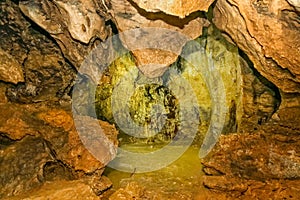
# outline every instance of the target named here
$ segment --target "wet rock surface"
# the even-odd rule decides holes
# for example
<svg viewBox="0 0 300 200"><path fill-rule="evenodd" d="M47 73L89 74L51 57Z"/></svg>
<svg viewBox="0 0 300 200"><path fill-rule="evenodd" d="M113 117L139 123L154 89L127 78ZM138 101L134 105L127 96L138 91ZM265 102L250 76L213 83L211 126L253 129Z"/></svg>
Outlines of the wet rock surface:
<svg viewBox="0 0 300 200"><path fill-rule="evenodd" d="M45 1L41 2L27 1L18 2L12 1L0 1L1 58L0 71L0 94L1 98L0 105L0 151L1 181L0 198L7 198L17 195L16 199L39 199L47 196L51 199L71 198L83 199L87 198L94 199L104 191L111 187L111 183L102 174L104 167L114 156L115 149L117 145L117 130L111 125L105 122L95 121L103 128L105 137L110 145L100 151L98 156L105 158L102 162L96 159L85 147L75 127L71 109L70 93L76 73L74 66L79 66L78 57L68 60L70 53L66 52L62 48L63 43L57 40L52 34L64 37L63 31L59 32L61 26L63 30L69 30L72 37L72 41L77 39L76 34L84 34L77 27L77 21L72 18L66 29L64 29L64 24L58 24L60 15L50 17L50 9L52 14L56 11L53 4ZM91 21L84 19L91 25L101 28L104 22L100 15L95 15L95 9L94 12L88 13ZM107 36L100 35L97 28L88 29L86 35L78 44L93 40L94 34L102 38ZM87 1L83 10L76 10L78 15L85 13L92 7ZM69 10L71 5L61 2L61 6ZM90 119L86 118L81 121L88 126ZM49 34L43 29L53 26ZM67 43L67 49L76 52L77 48L70 48ZM46 189L41 189L38 193L36 188L43 188L45 183L47 183ZM49 26L42 26L41 21ZM90 49L87 43L84 48ZM90 135L88 141L94 138ZM36 22L34 17L39 17ZM43 21L47 18L52 20ZM64 42L71 42L66 39ZM73 191L72 186L77 190ZM58 21L53 22L54 18Z"/></svg>
<svg viewBox="0 0 300 200"><path fill-rule="evenodd" d="M15 84L19 82L24 82L24 78L23 74L22 67L12 56L2 50L0 52L1 61L0 66L0 78L2 81L14 83Z"/></svg>
<svg viewBox="0 0 300 200"><path fill-rule="evenodd" d="M223 133L242 132L252 131L269 120L274 112L278 109L280 102L280 94L274 85L259 75L257 71L240 56L237 47L227 42L220 32L210 25L206 30L205 35L185 45L180 58L160 77L154 78L149 78L136 69L133 56L129 53L122 54L108 66L96 89L96 111L99 118L116 124L126 134L132 135L131 140L136 142L143 140L136 137L157 134L150 140L158 142L171 140L179 132L185 135L191 135L194 129L191 116L199 115L200 121L197 136L197 141L202 142L210 124L213 109L220 109L216 112L221 115L225 112L224 122ZM179 112L186 112L192 115L185 121L179 122ZM185 105L185 109L179 109L179 102ZM138 124L141 128L137 128L134 123ZM223 106L213 107L217 104ZM158 108L163 106L165 109ZM122 139L127 138L120 136Z"/></svg>
<svg viewBox="0 0 300 200"><path fill-rule="evenodd" d="M247 63L245 59L241 57L240 59L241 75L241 90L240 107L242 107L243 112L237 112L237 118L239 121L238 132L243 133L251 132L258 129L261 125L269 121L274 113L278 110L279 106L282 105L280 93L276 87L270 82L260 75L258 73L253 67L250 67L252 63Z"/></svg>
<svg viewBox="0 0 300 200"><path fill-rule="evenodd" d="M98 1L33 0L17 1L1 0L0 5L0 169L0 199L106 199L154 199L300 199L299 120L300 91L299 82L299 1L292 0L266 1L251 1L219 0L214 4L210 1L167 1L154 1L126 0ZM75 125L71 110L70 94L76 73L82 62L92 49L114 33L127 31L134 28L166 28L194 39L207 32L205 27L213 23L223 34L227 40L237 45L241 51L237 52L237 47L229 48L231 53L240 54L243 58L232 69L223 68L229 83L230 98L241 92L241 96L232 103L228 100L230 110L225 133L240 131L240 133L222 136L217 146L203 162L206 177L189 179L175 177L168 171L160 179L155 175L144 177L138 182L133 182L135 173L130 176L117 191L111 190L112 182L103 175L105 166L116 154L118 132L113 125L87 116L81 116L77 122L80 128L92 134L80 135ZM131 112L137 122L144 123L143 118L149 114L150 110L138 110L146 104L151 105L158 102L163 102L171 112L162 114L176 115L173 100L165 89L157 91L161 82L165 81L161 76L176 59L187 41L152 31L150 39L141 32L135 35L120 36L122 43L129 49L140 43L158 48L170 44L174 45L173 53L148 49L138 49L132 52L134 56L131 60L116 61L117 73L127 71L125 61L132 64L137 85L152 79L154 86L140 87L142 92L135 95L144 100L141 104L135 103ZM99 96L104 105L101 109L108 121L113 118L107 107L111 91L118 80L104 75L104 89ZM227 60L230 56L218 46L205 44L205 48L210 48L217 52L213 57L221 66L228 65ZM168 122L170 138L178 126ZM210 113L209 109L200 116L203 123ZM104 135L99 136L96 130L101 125ZM159 186L165 182L165 178L172 183L164 187ZM196 12L200 10L207 11L210 4L212 12ZM108 65L99 59L99 67ZM181 70L185 63L180 63L177 70ZM125 95L128 90L124 90L118 95ZM82 92L92 88L82 87ZM241 77L234 75L241 70ZM208 95L201 96L207 101ZM103 148L99 148L99 144L104 144ZM146 181L151 184L144 187Z"/></svg>
<svg viewBox="0 0 300 200"><path fill-rule="evenodd" d="M272 119L258 130L252 133L242 134L232 134L227 136L223 136L216 147L211 153L203 162L204 167L203 169L207 176L203 180L204 186L217 193L225 193L224 197L231 199L238 198L262 198L264 197L278 199L298 199L300 189L299 185L300 181L300 172L299 139L300 128L299 130L300 111L298 107L280 110L276 114L276 119Z"/></svg>
<svg viewBox="0 0 300 200"><path fill-rule="evenodd" d="M195 199L199 200L210 199L224 199L228 200L235 199L274 199L278 200L283 199L299 199L299 193L300 189L298 180L270 180L262 182L258 181L250 180L242 180L238 178L231 178L219 176L217 177L205 177L204 182L204 186L209 189L209 191L205 191L199 194Z"/></svg>

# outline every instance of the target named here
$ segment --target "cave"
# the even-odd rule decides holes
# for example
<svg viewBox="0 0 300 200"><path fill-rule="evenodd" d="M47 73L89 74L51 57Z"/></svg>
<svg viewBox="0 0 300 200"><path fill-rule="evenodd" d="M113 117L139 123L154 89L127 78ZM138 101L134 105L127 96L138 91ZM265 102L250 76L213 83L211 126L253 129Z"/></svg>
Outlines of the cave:
<svg viewBox="0 0 300 200"><path fill-rule="evenodd" d="M71 1L57 0L0 0L0 115L0 199L12 200L27 199L106 199L110 200L159 199L300 199L300 3L295 0L247 0L240 2L233 0L169 0L155 1L143 0L75 0Z"/></svg>

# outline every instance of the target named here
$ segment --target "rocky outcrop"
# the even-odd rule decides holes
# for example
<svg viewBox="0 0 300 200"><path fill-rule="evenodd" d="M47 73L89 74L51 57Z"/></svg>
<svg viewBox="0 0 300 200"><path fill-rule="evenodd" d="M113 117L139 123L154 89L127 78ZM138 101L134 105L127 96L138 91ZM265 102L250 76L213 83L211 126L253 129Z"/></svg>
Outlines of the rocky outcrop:
<svg viewBox="0 0 300 200"><path fill-rule="evenodd" d="M295 199L299 199L299 180L271 180L265 181L245 180L238 178L231 178L220 176L208 176L204 178L204 183L205 187L210 190L204 190L200 194L193 199L198 200L214 199L223 200L248 199Z"/></svg>
<svg viewBox="0 0 300 200"><path fill-rule="evenodd" d="M136 59L136 63L140 70L147 76L152 78L161 76L171 64L175 62L183 47L187 41L199 37L202 33L202 28L210 23L204 18L199 18L197 14L191 15L184 19L180 19L174 16L170 16L162 13L156 14L147 12L139 7L131 1L123 0L111 0L113 17L120 32L125 32L125 34L121 34L120 37L125 47L132 51ZM130 34L126 34L126 31L137 28L141 29L134 31Z"/></svg>
<svg viewBox="0 0 300 200"><path fill-rule="evenodd" d="M237 112L237 118L239 121L239 126L237 130L240 133L246 132L251 132L258 129L261 125L269 121L274 113L276 112L281 104L281 98L278 89L271 83L259 74L253 67L251 68L245 59L241 57L240 59L241 75L241 82L240 111Z"/></svg>
<svg viewBox="0 0 300 200"><path fill-rule="evenodd" d="M5 140L7 145L1 145L0 156L1 160L0 164L1 170L1 183L0 198L7 196L16 195L33 188L41 185L43 183L40 181L41 172L45 163L52 160L50 153L46 151L44 146L44 142L42 138L26 137L22 141L14 143L13 141L8 138L4 137L1 137L1 144ZM37 155L36 152L40 152Z"/></svg>
<svg viewBox="0 0 300 200"><path fill-rule="evenodd" d="M36 26L30 24L23 16L18 6L10 1L2 1L0 4L0 17L1 24L0 28L1 36L0 40L1 46L1 59L0 63L1 80L14 83L18 85L9 85L6 95L10 101L22 103L30 103L51 100L55 101L62 98L65 94L69 92L75 73L73 69L64 58L56 44L46 35L39 33L40 29ZM10 69L5 72L2 71L5 69Z"/></svg>
<svg viewBox="0 0 300 200"><path fill-rule="evenodd" d="M0 55L1 59L0 68L0 80L7 82L10 82L16 84L19 82L24 82L24 79L22 67L12 56L1 49L0 50Z"/></svg>
<svg viewBox="0 0 300 200"><path fill-rule="evenodd" d="M216 26L227 34L237 46L246 53L260 74L276 85L282 92L293 93L300 93L300 73L299 68L300 59L298 55L300 54L300 35L299 14L297 10L297 3L294 1L287 1L283 0L277 1L252 1L218 0L214 10L214 14L213 21Z"/></svg>
<svg viewBox="0 0 300 200"><path fill-rule="evenodd" d="M61 128L68 134L65 136L65 140L61 145L61 147L54 143L53 146L57 155L57 159L64 161L67 165L72 166L75 170L79 170L88 173L92 173L98 170L102 170L107 163L114 158L115 154L115 150L110 148L116 148L117 144L116 140L117 132L114 126L109 124L105 122L99 121L99 127L94 127L89 124L90 122L89 118L82 118L82 123L89 127L96 129L101 127L111 140L112 145L102 147L101 151L98 151L98 157L106 158L105 162L100 162L103 160L99 160L90 153L88 149L85 145L88 143L92 146L98 144L95 144L95 138L92 131L85 137L89 137L87 142L85 144L83 138L75 127L71 113L65 111L60 109L54 109L41 112L40 111L37 115L39 119L43 120L43 122L49 125L54 128ZM57 140L57 135L51 135L49 134L44 136L50 141Z"/></svg>
<svg viewBox="0 0 300 200"><path fill-rule="evenodd" d="M261 77L257 77L257 72L251 69L247 62L239 56L238 48L226 41L219 31L210 26L207 30L206 35L186 44L178 61L171 66L163 76L151 79L139 72L134 65L134 59L128 54L119 57L108 67L96 90L96 110L98 117L117 124L125 132L132 136L136 132L145 136L147 132L157 133L154 140L159 141L170 140L175 134L176 130L190 136L193 129L190 118L185 122L179 121L187 127L184 131L178 126L179 122L178 115L180 111L177 100L184 104L192 116L199 115L200 122L198 138L201 141L206 133L211 122L212 110L225 118L222 127L223 133L242 132L252 131L269 120L278 107L280 102L278 91L266 80ZM165 110L156 109L151 111L155 105L163 105ZM137 131L137 127L132 125L132 121L140 125L143 130ZM128 100L130 108L126 109L125 105ZM195 100L192 104L191 97L195 94ZM179 74L183 79L175 78ZM188 90L190 86L194 90ZM180 98L177 94L183 94ZM156 115L150 113L156 111ZM185 85L188 81L189 86ZM216 105L222 105L217 108Z"/></svg>
<svg viewBox="0 0 300 200"><path fill-rule="evenodd" d="M176 0L164 1L135 0L87 1L45 0L39 1L33 0L15 1L5 0L0 3L0 170L0 198L25 199L40 199L46 196L50 199L96 199L106 190L111 187L111 182L102 175L105 166L116 154L118 132L113 125L84 115L74 121L70 107L70 93L76 73L85 59L99 42L104 41L114 33L118 32L122 43L127 49L132 50L133 58L128 54L115 60L112 67L106 70L97 92L97 113L107 120L113 122L110 97L124 74L133 68L130 79L124 81L127 88L118 91L119 99L122 104L129 90L135 92L130 100L131 106L129 115L139 124L147 125L144 134L150 133L147 128L160 129L164 124L164 120L168 117L165 129L153 140L145 142L158 142L161 136L174 137L174 133L184 127L189 127L182 135L189 136L189 131L198 131L192 128L189 117L185 123L178 124L177 100L167 88L161 85L172 81L172 69L191 82L196 91L198 100L202 102L201 113L194 109L193 102L185 99L184 104L193 116L197 116L206 129L211 116L216 117L211 112L210 98L222 99L220 105L229 107L223 132L230 133L239 130L245 134L232 134L222 137L213 152L203 161L205 176L203 183L207 190L208 195L220 195L214 199L230 198L257 199L262 193L267 198L277 199L292 198L299 199L300 162L299 157L299 109L300 101L299 40L299 0L255 1L217 0L211 9L214 13L197 11L207 11L213 1ZM216 69L221 73L221 78L205 73L204 78L211 84L209 89L217 92L211 97L199 73L178 57L181 52L193 47L185 44L190 40L195 40L202 44L198 50L204 54L194 56L197 66L206 66L204 72ZM111 199L133 198L137 197L150 199L158 193L149 194L141 186L132 183L112 194ZM174 91L189 97L194 93L182 88L179 81L174 84ZM218 34L212 34L210 28L214 26L221 30L225 38L242 49L229 44ZM158 108L158 117L150 121L152 105L163 105L164 109ZM85 85L83 75L80 90L88 97L86 90L96 89ZM223 80L227 98L219 94L220 87L215 87ZM99 57L96 63L101 67L107 65ZM108 47L103 43L99 49L104 52ZM182 194L182 199L192 198L191 194L187 195ZM99 136L97 130L100 126L104 134ZM214 65L206 65L208 59L213 60ZM193 52L188 51L185 56L191 58ZM173 195L178 199L181 189ZM117 40L113 42L116 48L120 47ZM123 115L125 111L120 109L117 114ZM79 134L80 130L85 130L87 134ZM92 108L95 102L87 102L91 104L88 109ZM80 96L78 104L85 101ZM115 24L117 30L109 26ZM145 81L152 83L144 86ZM89 109L84 114L89 115Z"/></svg>
<svg viewBox="0 0 300 200"><path fill-rule="evenodd" d="M139 199L146 198L145 195L144 188L136 183L137 182L130 182L132 183L128 183L125 188L121 188L114 193L109 197L109 200L113 200L130 199Z"/></svg>
<svg viewBox="0 0 300 200"><path fill-rule="evenodd" d="M91 200L99 200L99 198L92 190L84 181L76 180L74 181L61 181L49 182L44 185L38 189L34 190L32 190L30 196L28 195L20 195L15 197L7 198L5 199L8 200L21 200L19 199L26 200L37 200L44 199L45 197L50 200L62 199L65 200L80 200L84 199Z"/></svg>
<svg viewBox="0 0 300 200"><path fill-rule="evenodd" d="M65 185L59 189L55 183L49 189L57 190L51 198L57 199L63 192L66 198L71 185L81 187L75 195L80 199L90 196L95 198L112 185L102 175L105 166L115 155L117 144L117 131L114 126L102 121L96 121L102 128L105 137L110 145L102 148L98 155L99 160L94 157L84 145L80 136L75 128L74 121L70 108L70 91L76 72L72 65L80 64L75 56L71 64L66 57L68 52L61 53L61 49L49 34L27 18L21 12L19 6L12 1L1 1L0 6L0 21L1 43L0 53L2 58L0 62L0 94L1 98L0 103L1 110L0 125L0 165L1 169L0 186L0 199L23 194L43 186L45 182L58 181L58 185ZM54 19L49 16L43 18L41 13L46 10L57 9L44 2L39 3L47 6L40 10L31 1L31 9L41 14L38 19L50 26L51 34L55 32L60 36L64 37L59 28L64 26L43 19ZM73 18L68 25L72 39L77 41L76 34L83 35L82 31L77 33L77 20ZM100 15L85 13L91 18L89 23L93 26L102 27ZM89 40L91 35L98 34L97 30L92 28L88 30L87 37L75 42L86 48L84 43ZM94 139L91 133L86 141L93 145ZM44 198L40 196L49 194L38 193L33 198ZM25 11L25 4L29 2L23 1L20 6ZM71 7L65 4L60 4L70 11ZM72 48L67 47L69 51L77 51L76 47ZM81 122L89 125L88 119ZM59 184L59 181L66 181L66 184ZM77 184L77 179L84 183ZM85 5L90 9L94 7ZM77 14L81 16L78 10Z"/></svg>
<svg viewBox="0 0 300 200"><path fill-rule="evenodd" d="M44 1L29 0L29 1L20 1L20 8L25 15L50 34L55 40L61 49L65 57L77 68L79 68L81 64L92 48L96 45L95 41L98 40L102 41L106 39L109 34L109 29L106 29L104 17L99 16L96 10L101 10L100 5L92 1L80 1L82 0L71 1L57 0L53 1L43 0Z"/></svg>
<svg viewBox="0 0 300 200"><path fill-rule="evenodd" d="M228 199L241 198L253 198L264 193L268 198L272 197L278 199L290 196L290 198L295 199L299 198L299 189L300 172L299 139L300 127L298 122L300 118L299 112L299 108L286 108L288 109L279 110L276 116L257 131L251 134L234 134L222 137L216 147L207 158L203 161L204 171L207 176L204 180L204 185L213 191L218 192L222 192L232 197Z"/></svg>
<svg viewBox="0 0 300 200"><path fill-rule="evenodd" d="M299 0L286 0L294 7L296 7L294 8L298 11L300 11L300 4Z"/></svg>
<svg viewBox="0 0 300 200"><path fill-rule="evenodd" d="M58 108L50 108L42 104L38 106L24 106L16 104L1 104L0 137L0 165L3 173L1 173L1 184L0 195L1 197L21 194L36 187L41 186L45 181L64 180L74 180L79 178L86 181L89 186L99 195L104 188L100 180L103 171L106 164L96 159L87 149L83 144L79 135L75 128L72 116L69 110ZM117 132L113 126L105 122L99 122L102 128L110 140L112 145L108 147L116 148L117 144L116 138ZM104 157L108 163L115 155L110 153L115 151L115 149L107 149L104 151L99 152L98 156ZM88 120L83 123L88 123Z"/></svg>
<svg viewBox="0 0 300 200"><path fill-rule="evenodd" d="M148 12L158 12L160 11L170 15L179 16L177 17L183 18L194 12L199 11L207 11L209 7L213 2L213 0L206 1L202 0L199 1L195 0L166 0L161 1L157 0L152 1L150 0L133 0L139 7L147 11Z"/></svg>

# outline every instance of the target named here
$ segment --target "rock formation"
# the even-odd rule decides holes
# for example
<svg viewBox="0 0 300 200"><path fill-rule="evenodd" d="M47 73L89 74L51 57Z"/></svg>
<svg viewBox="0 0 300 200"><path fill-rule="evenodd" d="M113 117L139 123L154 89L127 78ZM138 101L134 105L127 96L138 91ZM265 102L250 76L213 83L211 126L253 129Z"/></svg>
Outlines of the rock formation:
<svg viewBox="0 0 300 200"><path fill-rule="evenodd" d="M106 28L104 18L96 12L100 9L99 5L92 1L83 1L79 0L73 1L66 1L62 0L52 1L45 0L41 1L30 0L28 1L21 1L19 5L23 13L35 23L50 34L55 40L61 49L65 57L77 68L79 68L82 62L96 43L94 41L100 40L102 41L106 39L109 34L109 30Z"/></svg>
<svg viewBox="0 0 300 200"><path fill-rule="evenodd" d="M191 127L189 121L178 124L178 103L171 90L165 87L171 81L175 72L189 81L200 104L200 111L194 109L194 102L185 100L186 110L192 110L193 116L199 115L199 132L205 132L212 117L216 117L212 111L213 103L228 108L222 137L212 152L203 160L204 172L203 184L208 189L200 188L198 199L212 198L216 199L259 198L262 193L265 198L281 199L288 198L299 199L300 161L299 151L300 63L300 4L298 0L219 0L215 1L175 0L152 1L148 0L25 0L21 1L3 0L0 4L0 192L0 198L15 199L40 199L45 197L69 199L75 195L77 199L98 199L112 184L103 174L106 164L116 156L118 127L108 123L115 123L111 108L111 98L114 89L126 74L131 73L125 81L127 87L118 93L120 100L131 92L135 92L130 101L130 116L138 123L160 129L167 122L164 130L152 142L158 141L160 137L174 138L174 133L184 126ZM130 182L126 187L113 194L111 198L129 198L147 196L145 188ZM80 70L83 63L97 66L96 70L105 68L102 77L89 77ZM155 123L148 120L152 106L158 104L165 105ZM88 107L78 107L83 110L72 110L72 103L80 105L90 95L94 93L89 90L96 90L96 96ZM110 63L101 62L111 55L108 45L112 45L118 54L127 53ZM80 83L78 101L72 101L72 89L76 81ZM96 47L102 54L101 58L92 58L93 63L85 60ZM174 92L183 93L188 97L193 96L178 83L174 87ZM89 79L101 80L94 86L86 85ZM226 98L220 92L220 87L216 87L222 80ZM99 119L90 114L95 105ZM120 41L111 40L111 36L118 34ZM100 125L104 134L99 136L97 129ZM195 67L205 66L201 74ZM213 70L218 71L221 78L214 76ZM196 66L192 66L185 58L191 59ZM125 114L116 105L119 115ZM198 42L199 46L190 45L192 41ZM83 129L90 134L78 134ZM77 112L85 116L76 118ZM207 63L210 58L214 65ZM212 96L209 90L214 91Z"/></svg>
<svg viewBox="0 0 300 200"><path fill-rule="evenodd" d="M219 0L214 9L214 16L213 21L216 26L227 34L232 41L237 44L239 48L245 52L253 63L255 68L259 71L259 73L276 85L282 92L289 93L299 93L300 90L299 81L300 74L299 69L300 57L299 59L300 47L300 36L299 13L297 9L298 4L294 1L279 0L281 1L252 1L248 0L244 1Z"/></svg>
<svg viewBox="0 0 300 200"><path fill-rule="evenodd" d="M205 18L199 18L197 13L191 15L183 19L162 13L157 14L149 13L142 8L138 7L134 2L125 0L112 0L111 3L112 6L111 11L119 31L126 33L119 36L126 47L131 50L136 59L136 63L140 70L147 76L152 78L161 76L171 64L175 62L186 42L190 40L195 39L202 34L202 28L210 23ZM130 34L126 34L127 31L137 28L141 30L137 30ZM170 30L172 32L166 32L166 30ZM162 2L162 5L167 5ZM184 36L185 38L180 38Z"/></svg>
<svg viewBox="0 0 300 200"><path fill-rule="evenodd" d="M264 198L281 199L288 198L295 199L299 198L299 178L300 172L299 145L299 122L299 108L288 108L279 111L278 116L262 126L259 130L249 134L233 134L221 138L217 146L203 162L206 176L204 180L204 185L212 191L222 192L214 198L223 199L233 199L238 198L247 199Z"/></svg>
<svg viewBox="0 0 300 200"><path fill-rule="evenodd" d="M199 11L208 11L209 6L211 5L213 1L211 0L207 1L199 0L201 1L190 0L192 1L184 0L177 0L165 1L167 0L160 1L140 0L133 0L139 7L147 11L148 12L163 12L167 14L177 16L181 18L183 18L189 15L194 12Z"/></svg>

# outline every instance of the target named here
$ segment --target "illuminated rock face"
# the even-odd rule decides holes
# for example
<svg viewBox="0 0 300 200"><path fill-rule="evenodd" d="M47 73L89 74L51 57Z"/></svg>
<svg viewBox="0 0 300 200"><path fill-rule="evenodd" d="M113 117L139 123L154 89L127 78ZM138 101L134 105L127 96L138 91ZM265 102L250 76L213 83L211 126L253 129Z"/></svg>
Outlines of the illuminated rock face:
<svg viewBox="0 0 300 200"><path fill-rule="evenodd" d="M9 1L10 2L1 2L0 7L0 32L1 36L0 41L0 79L4 83L12 83L15 85L6 85L8 86L5 94L9 101L23 103L29 103L48 100L52 99L52 100L60 98L70 85L70 81L74 78L74 73L75 71L65 59L59 47L48 37L40 33L27 21L17 5ZM2 101L6 98L1 97Z"/></svg>
<svg viewBox="0 0 300 200"><path fill-rule="evenodd" d="M148 0L133 0L139 7L149 12L158 12L160 11L170 15L179 16L177 17L183 18L189 15L194 12L199 11L207 11L209 7L213 2L213 0L207 0L209 1L201 0L161 0L163 1L155 0L154 1Z"/></svg>
<svg viewBox="0 0 300 200"><path fill-rule="evenodd" d="M79 1L66 2L61 0L51 1L39 1L29 0L20 2L20 7L24 14L48 32L58 43L64 54L78 69L81 63L92 48L95 40L104 40L111 34L104 21L112 18L120 33L135 28L142 28L149 27L164 28L180 32L193 40L201 35L203 27L208 25L208 20L194 11L206 11L213 1L194 1L174 0L170 1L112 0L107 5L103 2ZM294 0L266 1L251 1L219 0L214 7L213 23L220 29L242 50L246 53L260 74L276 85L284 93L291 93L300 92L299 81L299 56L299 25L297 21L299 2ZM178 57L177 53L150 49L139 49L133 51L136 64L145 75L152 78L161 76L170 65L175 62ZM120 37L126 48L132 48L131 43L140 42L140 38L136 37ZM14 78L13 82L22 81L22 76ZM178 45L177 51L180 52L185 42ZM167 44L168 40L162 39L158 42ZM112 16L108 17L107 8Z"/></svg>
<svg viewBox="0 0 300 200"><path fill-rule="evenodd" d="M223 30L250 58L258 72L276 85L282 92L291 93L300 93L300 36L299 13L297 15L297 9L299 9L299 1L287 1L283 0L275 1L256 1L248 0L244 1L226 0L218 0L214 11L214 16L213 21L219 29Z"/></svg>
<svg viewBox="0 0 300 200"><path fill-rule="evenodd" d="M93 47L95 40L105 40L109 33L110 32L106 29L104 17L97 14L96 9L100 10L99 5L91 1L83 1L79 0L71 1L57 0L53 1L41 0L43 1L29 0L27 1L22 1L19 6L23 13L29 18L50 34L54 38L61 49L65 57L77 68L79 68L81 64Z"/></svg>
<svg viewBox="0 0 300 200"><path fill-rule="evenodd" d="M166 29L183 35L190 40L195 39L202 34L202 28L210 23L206 19L198 17L198 14L194 14L183 19L177 18L179 17L167 15L163 13L150 13L143 10L131 2L126 0L111 0L113 16L116 22L117 27L120 32L125 32L129 30L141 28L157 28L157 30L137 30L135 35L121 35L120 37L125 47L131 50L136 60L137 65L144 75L151 78L158 77L162 75L170 65L176 61L181 51L187 40L179 41L175 41L177 36L173 37L168 34L162 37L163 33L162 29ZM163 49L164 47L168 47L172 44L172 52ZM151 47L155 48L145 48L145 46ZM144 39L148 37L148 41Z"/></svg>
<svg viewBox="0 0 300 200"><path fill-rule="evenodd" d="M92 174L92 177L99 179L107 162L114 158L113 153L117 147L117 136L118 132L113 125L108 124L107 122L99 121L100 126L111 142L114 147L105 151L99 151L99 156L107 159L105 163L96 159L83 144L81 139L75 127L71 111L56 107L52 109L40 104L38 108L29 104L25 105L15 104L0 104L1 111L0 128L1 135L0 136L0 157L1 159L0 166L2 170L0 188L0 197L3 198L7 196L18 195L41 185L48 181L62 180L67 181L78 179L78 176L82 177L86 173ZM85 117L80 121L88 127L90 132L98 128L93 126L89 117ZM92 146L95 141L93 137L90 144ZM102 189L95 187L94 189ZM79 175L78 172L83 173Z"/></svg>
<svg viewBox="0 0 300 200"><path fill-rule="evenodd" d="M184 46L179 61L172 65L161 77L155 78L150 78L141 73L136 67L132 56L127 54L114 61L108 68L97 89L96 98L96 108L98 117L118 124L123 133L129 134L136 132L135 126L130 126L130 120L142 127L144 131L139 136L147 137L150 131L160 133L154 137L153 141L169 141L178 131L189 136L192 130L182 130L183 124L190 127L194 127L187 121L180 121L180 102L186 106L186 112L190 112L191 116L198 116L200 124L197 137L200 139L205 135L213 118L212 109L216 109L216 104L220 104L218 113L226 112L223 133L252 130L258 122L263 123L269 119L278 106L278 99L275 92L260 81L245 61L239 55L237 47L229 43L220 33L211 26L208 29L206 35L188 43ZM115 119L118 114L122 122L118 123ZM161 105L163 109L158 109L155 105ZM195 101L190 100L195 95ZM222 89L217 87L222 85ZM188 90L189 86L193 90ZM130 113L126 117L126 112ZM177 75L182 78L176 78ZM129 110L125 109L129 106ZM153 111L156 116L153 116Z"/></svg>
<svg viewBox="0 0 300 200"><path fill-rule="evenodd" d="M24 77L22 71L22 66L11 56L7 53L1 49L0 50L0 55L1 59L0 64L0 80L7 82L10 82L15 84L19 82L24 82Z"/></svg>
<svg viewBox="0 0 300 200"><path fill-rule="evenodd" d="M124 105L128 103L128 114L121 123L128 125L125 130L134 130L126 120L131 120L142 127L144 131L139 134L147 139L127 138L121 133L119 138L135 144L140 141L154 144L168 142L178 133L188 136L193 130L187 128L183 131L182 127L192 127L190 120L180 121L180 99L190 115L199 117L198 141L202 140L212 118L213 97L222 99L222 107L227 109L223 133L239 132L244 134L232 134L221 139L216 151L216 157L206 165L206 173L210 175L228 175L228 177L210 176L211 180L205 180L206 187L230 193L237 190L244 194L250 192L248 200L255 197L250 193L266 186L274 193L286 192L286 198L290 198L289 190L295 193L295 200L299 195L299 189L293 186L299 185L299 139L300 71L299 63L300 39L299 16L300 6L298 0L247 0L243 1L231 0L203 1L173 0L167 1L131 0L41 0L25 0L21 1L1 0L0 5L0 158L1 179L0 199L30 191L32 198L56 198L68 199L74 195L81 199L88 198L92 199L112 185L102 175L106 163L115 157L118 142L117 138L118 130L106 121L115 122L112 106L118 115L125 115ZM113 32L120 33L121 44L130 50L137 44L152 45L157 48L139 48L115 60L102 77L96 92L96 97L89 108L93 106L95 100L98 117L106 122L98 120L111 144L110 148L98 152L105 162L96 159L82 143L74 124L70 107L72 103L70 92L79 68L89 53L101 42L112 36ZM161 31L141 32L137 31L140 35L123 35L127 31L142 28L165 29L177 32L189 38L190 42L176 40L176 37L162 37ZM87 131L93 133L99 127L90 122L90 116L84 116L80 122ZM241 181L238 177L249 179L274 179L269 183L253 182L241 185ZM124 86L115 95L120 101L112 105L112 95L121 80ZM292 178L296 182L285 187L277 186L278 180L283 181ZM223 81L225 97L220 95L220 88L212 86ZM186 97L196 96L196 102L178 98L179 93ZM161 45L175 48L171 53L160 49ZM83 99L90 94L83 89L92 89L87 86L82 88ZM34 193L30 190L41 186L46 182L50 182ZM89 145L99 147L92 136ZM153 130L160 130L159 134L151 137ZM209 70L216 70L219 75L215 77ZM188 82L174 79L177 75L183 78ZM199 43L201 48L196 49L192 42ZM193 65L181 57L192 59ZM171 89L167 87L172 80L174 84ZM186 90L188 83L194 91ZM100 68L108 64L98 62ZM195 103L199 104L199 110L195 110ZM155 39L145 40L145 35ZM259 194L269 194L262 189ZM207 11L210 5L212 12L196 12ZM107 46L103 45L100 51L104 51ZM128 133L119 126L121 132ZM13 199L23 199L22 195Z"/></svg>
<svg viewBox="0 0 300 200"><path fill-rule="evenodd" d="M96 111L99 118L106 120L112 123L116 123L122 133L129 135L134 135L138 137L129 138L131 141L154 142L162 142L169 141L174 135L178 126L178 102L167 87L163 86L163 79L169 77L165 76L151 79L142 74L135 65L132 55L126 54L116 60L111 64L106 72L106 76L102 78L96 91ZM148 137L151 132L156 132L157 136L149 139L137 139L140 137ZM124 139L123 141L128 142L127 137L123 138L124 134L119 137ZM152 107L157 105L162 107L156 109ZM134 125L141 127L141 131Z"/></svg>

